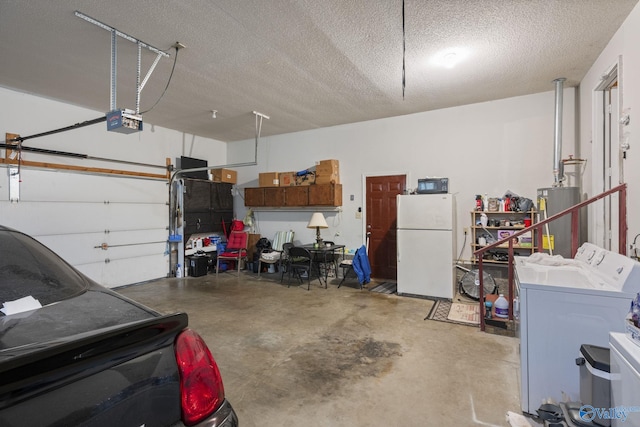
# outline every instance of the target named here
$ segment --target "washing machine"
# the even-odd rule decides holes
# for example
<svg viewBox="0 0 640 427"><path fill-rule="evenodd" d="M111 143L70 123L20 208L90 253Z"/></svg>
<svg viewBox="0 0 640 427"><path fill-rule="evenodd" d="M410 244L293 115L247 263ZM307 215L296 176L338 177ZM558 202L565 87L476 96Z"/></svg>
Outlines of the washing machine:
<svg viewBox="0 0 640 427"><path fill-rule="evenodd" d="M612 413L612 426L640 426L640 346L632 341L630 337L623 333L616 332L610 334L611 390L611 405L614 409Z"/></svg>
<svg viewBox="0 0 640 427"><path fill-rule="evenodd" d="M530 257L515 257L516 291L519 296L519 314L519 329L521 366L521 408L524 413L535 414L541 404L551 402L580 401L579 369L576 363L582 343L605 347L609 345L609 332L624 332L624 319L629 310L631 301L640 289L640 263L624 256L585 242L579 249L575 258L550 257L544 254L534 254Z"/></svg>

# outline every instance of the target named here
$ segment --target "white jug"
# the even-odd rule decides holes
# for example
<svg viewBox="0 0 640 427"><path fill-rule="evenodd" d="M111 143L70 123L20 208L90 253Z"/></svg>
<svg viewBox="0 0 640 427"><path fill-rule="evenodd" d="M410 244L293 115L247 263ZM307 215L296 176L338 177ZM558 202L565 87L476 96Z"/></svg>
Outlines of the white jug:
<svg viewBox="0 0 640 427"><path fill-rule="evenodd" d="M482 227L486 227L488 223L488 216L484 213L482 213L480 218L480 222L482 226Z"/></svg>

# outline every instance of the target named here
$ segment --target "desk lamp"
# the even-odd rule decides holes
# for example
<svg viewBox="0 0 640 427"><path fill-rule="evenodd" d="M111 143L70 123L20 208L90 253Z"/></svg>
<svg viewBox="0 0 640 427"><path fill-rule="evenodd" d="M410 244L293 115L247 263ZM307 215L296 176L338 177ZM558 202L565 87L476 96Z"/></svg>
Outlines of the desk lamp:
<svg viewBox="0 0 640 427"><path fill-rule="evenodd" d="M320 228L328 228L328 225L322 213L318 212L314 212L306 228L316 228L316 243L319 247L322 243L322 239L320 233Z"/></svg>

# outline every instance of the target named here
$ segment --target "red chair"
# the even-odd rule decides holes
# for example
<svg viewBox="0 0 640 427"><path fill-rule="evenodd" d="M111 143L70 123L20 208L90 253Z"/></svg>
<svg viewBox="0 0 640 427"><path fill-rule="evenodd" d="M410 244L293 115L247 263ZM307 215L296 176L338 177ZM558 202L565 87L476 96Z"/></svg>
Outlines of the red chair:
<svg viewBox="0 0 640 427"><path fill-rule="evenodd" d="M233 231L229 234L226 248L224 252L217 255L216 268L216 278L220 269L220 261L231 261L235 262L238 272L238 277L240 274L240 260L247 260L247 253L248 233L243 231Z"/></svg>

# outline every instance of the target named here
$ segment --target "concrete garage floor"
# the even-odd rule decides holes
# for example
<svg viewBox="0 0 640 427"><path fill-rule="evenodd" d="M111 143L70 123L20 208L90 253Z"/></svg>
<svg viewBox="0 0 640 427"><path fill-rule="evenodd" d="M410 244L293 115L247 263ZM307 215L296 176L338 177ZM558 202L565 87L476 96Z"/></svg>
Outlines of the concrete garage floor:
<svg viewBox="0 0 640 427"><path fill-rule="evenodd" d="M430 300L382 294L358 289L354 280L338 289L336 279L330 280L327 290L314 280L310 292L293 281L290 288L280 283L278 274L263 274L259 281L256 274L242 272L239 279L236 273L211 274L202 277L172 278L116 289L121 293L163 313L182 311L189 313L190 326L202 335L216 359L224 379L226 395L238 413L241 426L432 426L508 426L505 416L507 411L519 412L519 370L518 339L480 332L479 328L424 319L434 303Z"/></svg>

